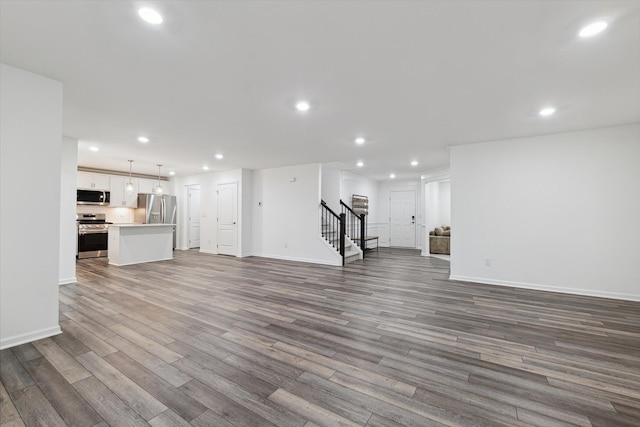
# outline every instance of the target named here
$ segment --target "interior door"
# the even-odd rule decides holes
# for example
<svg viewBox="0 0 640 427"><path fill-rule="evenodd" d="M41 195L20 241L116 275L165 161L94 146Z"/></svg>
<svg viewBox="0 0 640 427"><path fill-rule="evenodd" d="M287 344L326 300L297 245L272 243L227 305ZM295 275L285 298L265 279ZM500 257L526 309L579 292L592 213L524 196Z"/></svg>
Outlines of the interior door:
<svg viewBox="0 0 640 427"><path fill-rule="evenodd" d="M416 198L415 191L391 191L389 199L390 215L390 229L389 233L390 241L390 246L395 247L401 247L416 248L416 234L415 230L416 214Z"/></svg>
<svg viewBox="0 0 640 427"><path fill-rule="evenodd" d="M188 189L188 248L196 248L200 247L200 186L190 186Z"/></svg>
<svg viewBox="0 0 640 427"><path fill-rule="evenodd" d="M230 183L228 184L219 184L217 189L218 201L218 217L217 236L218 254L230 255L237 256L237 183Z"/></svg>

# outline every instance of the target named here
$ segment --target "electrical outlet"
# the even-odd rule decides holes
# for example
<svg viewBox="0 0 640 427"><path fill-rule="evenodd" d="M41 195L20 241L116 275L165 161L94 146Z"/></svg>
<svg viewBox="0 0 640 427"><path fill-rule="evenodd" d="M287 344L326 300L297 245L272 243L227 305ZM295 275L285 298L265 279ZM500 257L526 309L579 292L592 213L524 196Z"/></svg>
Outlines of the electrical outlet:
<svg viewBox="0 0 640 427"><path fill-rule="evenodd" d="M491 266L492 264L492 259L490 257L486 257L484 260L484 265L487 266Z"/></svg>

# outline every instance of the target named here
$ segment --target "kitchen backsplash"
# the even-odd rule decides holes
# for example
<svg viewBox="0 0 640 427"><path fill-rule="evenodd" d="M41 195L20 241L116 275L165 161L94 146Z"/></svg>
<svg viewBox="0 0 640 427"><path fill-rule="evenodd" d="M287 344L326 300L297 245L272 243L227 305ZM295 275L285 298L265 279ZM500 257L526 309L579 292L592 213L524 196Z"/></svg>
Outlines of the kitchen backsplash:
<svg viewBox="0 0 640 427"><path fill-rule="evenodd" d="M87 205L77 205L77 213L104 213L106 217L106 221L114 223L134 223L134 210L131 208L113 208L105 206Z"/></svg>

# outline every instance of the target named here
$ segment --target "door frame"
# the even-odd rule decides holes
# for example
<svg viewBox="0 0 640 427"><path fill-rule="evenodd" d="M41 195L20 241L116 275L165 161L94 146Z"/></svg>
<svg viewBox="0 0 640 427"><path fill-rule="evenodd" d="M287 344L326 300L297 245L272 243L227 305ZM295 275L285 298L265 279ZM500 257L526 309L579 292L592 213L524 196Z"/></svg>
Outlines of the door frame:
<svg viewBox="0 0 640 427"><path fill-rule="evenodd" d="M187 207L186 205L187 211L187 224L186 231L187 249L191 249L197 246L192 247L190 242L192 237L191 234L191 217L192 219L191 210L191 191L197 189L201 196L201 184L193 184L191 185L187 185ZM201 224L200 226L200 231L199 242L202 237ZM200 205L201 203L201 197L200 199ZM199 245L196 247L200 247L200 243Z"/></svg>
<svg viewBox="0 0 640 427"><path fill-rule="evenodd" d="M409 192L413 193L414 205L414 214L413 212L414 220L414 245L412 248L418 248L418 237L417 239L418 224L417 220L418 214L417 215L418 208L417 204L418 200L417 193L417 189L393 190L388 190L389 204L389 247L408 248L412 247L398 246L392 246L392 232L391 209L392 209L391 202L391 193L395 192L398 193L405 192Z"/></svg>

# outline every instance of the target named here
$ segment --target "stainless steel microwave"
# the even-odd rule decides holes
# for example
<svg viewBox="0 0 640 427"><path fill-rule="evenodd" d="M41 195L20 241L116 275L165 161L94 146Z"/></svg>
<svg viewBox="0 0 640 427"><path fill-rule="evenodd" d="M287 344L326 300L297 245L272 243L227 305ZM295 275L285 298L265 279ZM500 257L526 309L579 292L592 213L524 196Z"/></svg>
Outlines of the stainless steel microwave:
<svg viewBox="0 0 640 427"><path fill-rule="evenodd" d="M110 201L110 191L95 190L79 189L77 191L77 204L92 205L109 205Z"/></svg>

